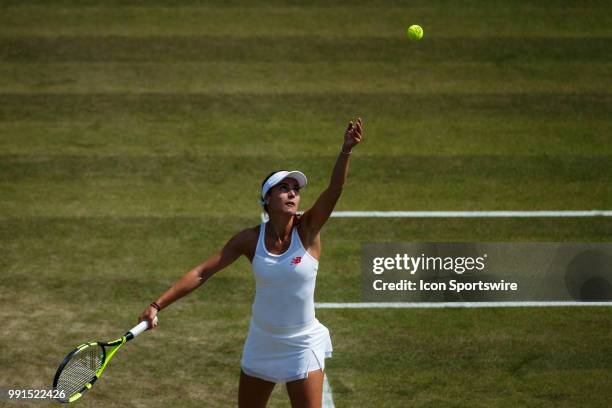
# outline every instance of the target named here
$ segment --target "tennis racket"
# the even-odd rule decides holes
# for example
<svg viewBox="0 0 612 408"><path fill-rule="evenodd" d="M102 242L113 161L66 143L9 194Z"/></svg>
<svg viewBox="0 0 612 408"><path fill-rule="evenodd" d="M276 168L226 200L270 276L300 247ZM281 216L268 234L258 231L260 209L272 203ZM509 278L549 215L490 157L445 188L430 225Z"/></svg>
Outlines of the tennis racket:
<svg viewBox="0 0 612 408"><path fill-rule="evenodd" d="M53 382L53 389L58 397L56 399L63 403L67 403L74 402L90 389L103 372L110 360L120 347L140 334L145 331L148 327L147 321L143 321L130 330L122 337L110 342L92 342L81 344L67 355L57 369ZM157 323L157 316L153 319Z"/></svg>

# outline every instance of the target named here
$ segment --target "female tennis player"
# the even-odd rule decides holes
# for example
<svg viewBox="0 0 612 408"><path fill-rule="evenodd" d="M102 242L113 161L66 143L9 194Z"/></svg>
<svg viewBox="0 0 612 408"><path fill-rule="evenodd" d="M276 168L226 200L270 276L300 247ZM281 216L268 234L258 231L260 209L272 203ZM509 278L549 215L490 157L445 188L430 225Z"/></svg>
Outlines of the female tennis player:
<svg viewBox="0 0 612 408"><path fill-rule="evenodd" d="M321 407L325 358L331 357L332 347L329 330L315 318L314 299L315 282L321 250L320 231L332 212L341 194L348 172L350 155L354 146L361 142L363 135L362 119L358 118L355 122L350 121L344 135L344 142L332 172L329 185L320 195L312 207L299 216L297 212L300 204L300 189L307 184L307 177L299 171L279 171L271 173L262 183L260 202L270 221L242 231L233 236L221 250L187 273L140 314L139 321L147 320L152 328L157 325L152 321L158 312L203 284L213 275L243 255L251 262L256 284L256 290L249 330L242 354L238 402L239 407L265 407L276 383L285 383L293 407Z"/></svg>

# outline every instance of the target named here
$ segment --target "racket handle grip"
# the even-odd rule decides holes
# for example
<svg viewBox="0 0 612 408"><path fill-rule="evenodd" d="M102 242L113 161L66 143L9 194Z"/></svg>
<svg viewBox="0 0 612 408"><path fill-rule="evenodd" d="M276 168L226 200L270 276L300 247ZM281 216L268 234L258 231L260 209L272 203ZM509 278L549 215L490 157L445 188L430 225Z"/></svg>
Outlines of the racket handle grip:
<svg viewBox="0 0 612 408"><path fill-rule="evenodd" d="M148 321L144 320L127 332L126 337L130 340L145 331L149 327L147 322ZM158 319L156 315L153 320L156 324L158 320Z"/></svg>

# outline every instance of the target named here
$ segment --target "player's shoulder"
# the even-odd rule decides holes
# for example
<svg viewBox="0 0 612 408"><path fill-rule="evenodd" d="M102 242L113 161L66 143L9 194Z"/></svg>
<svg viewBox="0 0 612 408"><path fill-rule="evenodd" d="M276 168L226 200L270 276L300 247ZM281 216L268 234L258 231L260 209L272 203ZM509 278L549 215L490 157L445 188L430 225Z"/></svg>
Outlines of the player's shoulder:
<svg viewBox="0 0 612 408"><path fill-rule="evenodd" d="M257 227L251 227L240 231L235 234L230 238L225 247L229 251L247 255L253 252L253 248L255 248L257 243L258 236Z"/></svg>

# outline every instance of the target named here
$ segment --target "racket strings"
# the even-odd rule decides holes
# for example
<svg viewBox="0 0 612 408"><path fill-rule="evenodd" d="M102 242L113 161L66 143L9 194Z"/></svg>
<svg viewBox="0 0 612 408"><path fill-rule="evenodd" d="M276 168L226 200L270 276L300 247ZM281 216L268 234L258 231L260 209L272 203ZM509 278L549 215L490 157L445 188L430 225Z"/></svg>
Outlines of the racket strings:
<svg viewBox="0 0 612 408"><path fill-rule="evenodd" d="M64 391L67 397L79 391L95 377L95 373L102 367L104 353L103 348L97 344L86 347L77 353L70 359L61 372L57 384L57 390Z"/></svg>

